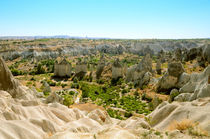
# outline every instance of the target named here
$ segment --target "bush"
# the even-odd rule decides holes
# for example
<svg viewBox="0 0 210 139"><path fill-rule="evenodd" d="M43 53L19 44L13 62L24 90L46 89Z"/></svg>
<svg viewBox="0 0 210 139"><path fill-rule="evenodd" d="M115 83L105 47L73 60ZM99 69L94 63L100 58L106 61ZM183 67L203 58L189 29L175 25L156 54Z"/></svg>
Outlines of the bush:
<svg viewBox="0 0 210 139"><path fill-rule="evenodd" d="M173 89L170 94L170 102L174 101L174 98L180 94L178 90L174 89Z"/></svg>
<svg viewBox="0 0 210 139"><path fill-rule="evenodd" d="M68 85L67 84L61 83L62 88L66 88L64 87Z"/></svg>
<svg viewBox="0 0 210 139"><path fill-rule="evenodd" d="M12 67L11 72L13 75L13 76L24 75L24 72L21 71L15 68L13 68Z"/></svg>
<svg viewBox="0 0 210 139"><path fill-rule="evenodd" d="M44 74L45 73L45 69L43 68L41 63L39 63L35 72L35 74Z"/></svg>
<svg viewBox="0 0 210 139"><path fill-rule="evenodd" d="M122 92L122 94L124 94L128 93L128 90L127 89L123 89Z"/></svg>
<svg viewBox="0 0 210 139"><path fill-rule="evenodd" d="M54 82L50 80L48 80L47 83L51 86L56 86L56 82Z"/></svg>
<svg viewBox="0 0 210 139"><path fill-rule="evenodd" d="M147 93L143 93L142 96L142 100L147 100L145 101L151 102L152 100L152 98L147 95L145 94Z"/></svg>
<svg viewBox="0 0 210 139"><path fill-rule="evenodd" d="M39 63L37 67L33 68L35 69L28 74L33 75L43 74L46 73L44 68L43 68L41 63Z"/></svg>
<svg viewBox="0 0 210 139"><path fill-rule="evenodd" d="M188 131L189 133L190 134L196 136L208 136L208 132L204 130L200 127L198 122L194 122L188 119L183 119L183 120L179 122L175 121L171 122L171 123L168 128L170 130L174 130L176 129L182 132L184 131Z"/></svg>
<svg viewBox="0 0 210 139"><path fill-rule="evenodd" d="M71 95L64 95L63 98L64 98L63 103L64 105L69 106L73 104L74 103L73 98Z"/></svg>
<svg viewBox="0 0 210 139"><path fill-rule="evenodd" d="M104 84L106 82L102 79L98 79L97 82L99 84Z"/></svg>
<svg viewBox="0 0 210 139"><path fill-rule="evenodd" d="M132 113L130 112L126 112L124 116L127 118L131 117L132 115Z"/></svg>
<svg viewBox="0 0 210 139"><path fill-rule="evenodd" d="M79 84L77 83L72 83L71 88L79 89Z"/></svg>
<svg viewBox="0 0 210 139"><path fill-rule="evenodd" d="M73 80L73 83L78 83L78 80L76 76Z"/></svg>
<svg viewBox="0 0 210 139"><path fill-rule="evenodd" d="M34 76L29 80L33 81L37 81L36 80L34 77Z"/></svg>
<svg viewBox="0 0 210 139"><path fill-rule="evenodd" d="M134 95L136 98L139 97L139 93L140 92L136 91L135 90Z"/></svg>

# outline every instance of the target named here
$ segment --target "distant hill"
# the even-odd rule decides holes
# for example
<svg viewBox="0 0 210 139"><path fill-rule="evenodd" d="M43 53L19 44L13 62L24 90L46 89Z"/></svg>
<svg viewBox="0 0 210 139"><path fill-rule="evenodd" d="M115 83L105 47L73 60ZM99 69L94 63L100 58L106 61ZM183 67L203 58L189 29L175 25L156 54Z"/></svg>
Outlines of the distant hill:
<svg viewBox="0 0 210 139"><path fill-rule="evenodd" d="M111 39L109 38L91 37L83 37L75 36L61 35L57 35L53 36L0 36L0 40L7 40L20 39L29 40L38 39L53 38L58 38L63 39L61 38L66 39Z"/></svg>

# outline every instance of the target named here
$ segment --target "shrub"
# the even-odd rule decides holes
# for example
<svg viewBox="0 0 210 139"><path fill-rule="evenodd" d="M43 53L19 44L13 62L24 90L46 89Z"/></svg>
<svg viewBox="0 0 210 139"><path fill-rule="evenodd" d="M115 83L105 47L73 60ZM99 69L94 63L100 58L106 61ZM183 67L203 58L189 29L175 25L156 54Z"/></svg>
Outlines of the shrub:
<svg viewBox="0 0 210 139"><path fill-rule="evenodd" d="M61 83L62 88L66 88L64 87L68 85L67 84Z"/></svg>
<svg viewBox="0 0 210 139"><path fill-rule="evenodd" d="M74 103L73 98L71 95L64 95L63 98L64 98L63 103L64 105L69 106L73 104Z"/></svg>
<svg viewBox="0 0 210 139"><path fill-rule="evenodd" d="M127 89L123 89L122 92L122 94L124 94L128 93L128 90Z"/></svg>
<svg viewBox="0 0 210 139"><path fill-rule="evenodd" d="M178 90L177 91L173 90L172 90L170 94L170 101L174 101L174 98L180 94Z"/></svg>
<svg viewBox="0 0 210 139"><path fill-rule="evenodd" d="M99 84L104 84L106 82L102 79L98 79L97 82Z"/></svg>
<svg viewBox="0 0 210 139"><path fill-rule="evenodd" d="M139 97L139 95L138 91L135 91L134 94L135 97Z"/></svg>
<svg viewBox="0 0 210 139"><path fill-rule="evenodd" d="M71 86L71 88L79 89L79 84L77 83L72 83Z"/></svg>
<svg viewBox="0 0 210 139"><path fill-rule="evenodd" d="M131 117L132 115L132 113L130 112L125 112L125 115L123 115L127 118Z"/></svg>
<svg viewBox="0 0 210 139"><path fill-rule="evenodd" d="M168 129L170 130L174 130L176 129L183 132L184 131L188 131L189 134L197 136L208 136L208 132L204 130L200 127L199 128L199 124L198 122L194 122L188 119L183 119L183 120L179 122L175 121L174 121L169 125Z"/></svg>
<svg viewBox="0 0 210 139"><path fill-rule="evenodd" d="M15 68L13 68L12 67L11 72L14 76L23 75L25 73Z"/></svg>
<svg viewBox="0 0 210 139"><path fill-rule="evenodd" d="M50 92L44 92L42 93L46 96L50 96L49 95Z"/></svg>
<svg viewBox="0 0 210 139"><path fill-rule="evenodd" d="M151 102L152 100L152 98L147 95L145 94L147 93L143 93L142 96L142 100L147 100L145 101Z"/></svg>
<svg viewBox="0 0 210 139"><path fill-rule="evenodd" d="M45 73L45 69L43 68L41 63L39 63L35 72L35 74L44 74Z"/></svg>
<svg viewBox="0 0 210 139"><path fill-rule="evenodd" d="M33 81L37 81L36 80L34 77L34 76L29 80Z"/></svg>
<svg viewBox="0 0 210 139"><path fill-rule="evenodd" d="M196 125L195 123L188 119L183 119L183 120L179 122L175 121L174 121L170 124L168 128L170 129L168 130L173 130L177 129L178 130L183 131L187 129L192 128Z"/></svg>
<svg viewBox="0 0 210 139"><path fill-rule="evenodd" d="M50 80L48 80L47 83L51 86L56 86L56 82L54 82Z"/></svg>

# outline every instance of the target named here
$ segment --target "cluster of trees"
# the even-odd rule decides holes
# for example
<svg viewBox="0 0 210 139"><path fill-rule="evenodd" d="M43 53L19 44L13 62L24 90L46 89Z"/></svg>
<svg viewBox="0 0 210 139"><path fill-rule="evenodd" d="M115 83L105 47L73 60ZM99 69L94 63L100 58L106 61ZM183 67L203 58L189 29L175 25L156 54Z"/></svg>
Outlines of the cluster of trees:
<svg viewBox="0 0 210 139"><path fill-rule="evenodd" d="M38 63L37 64L33 69L34 70L28 71L22 71L18 69L20 64L28 61L24 59L21 60L17 62L16 62L10 66L9 67L9 68L14 76L22 75L26 74L35 75L49 73L53 73L54 69L54 60L43 60Z"/></svg>
<svg viewBox="0 0 210 139"><path fill-rule="evenodd" d="M127 117L132 116L132 113L135 112L141 114L148 114L151 112L149 107L147 103L143 102L135 96L127 95L120 97L120 92L125 93L129 92L125 89L121 91L120 87L118 86L111 86L110 84L102 85L91 84L86 82L79 82L79 87L82 91L82 99L87 100L85 99L89 99L95 103L103 106L106 108L111 107L109 106L116 108L120 108L126 111L127 113L123 116L127 118ZM124 118L120 116L119 113L114 110L110 110L107 112L111 115L109 116L116 118L121 119Z"/></svg>

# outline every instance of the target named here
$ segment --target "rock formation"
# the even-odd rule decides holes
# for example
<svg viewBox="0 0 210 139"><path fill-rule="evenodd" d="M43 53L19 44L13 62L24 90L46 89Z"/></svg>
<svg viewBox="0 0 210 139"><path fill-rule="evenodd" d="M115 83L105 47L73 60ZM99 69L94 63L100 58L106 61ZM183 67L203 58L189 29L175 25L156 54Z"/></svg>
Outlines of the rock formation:
<svg viewBox="0 0 210 139"><path fill-rule="evenodd" d="M61 77L67 77L65 76L70 77L71 76L72 68L70 63L64 58L60 60L56 60L55 64L54 65L54 76Z"/></svg>
<svg viewBox="0 0 210 139"><path fill-rule="evenodd" d="M113 64L112 67L112 79L117 79L123 77L123 66L120 64L119 59L116 59Z"/></svg>
<svg viewBox="0 0 210 139"><path fill-rule="evenodd" d="M9 92L12 97L15 98L23 98L28 99L32 97L33 97L33 93L31 90L29 94L27 91L28 89L20 84L16 79L15 80L9 69L6 65L3 59L0 56L0 90L3 90Z"/></svg>
<svg viewBox="0 0 210 139"><path fill-rule="evenodd" d="M181 75L184 71L184 69L181 63L179 62L173 62L168 64L168 70L164 76L160 79L157 85L157 92L170 92L171 89L176 88L177 88L179 80L181 79L182 81L182 78L180 78ZM181 80L180 82L182 82Z"/></svg>
<svg viewBox="0 0 210 139"><path fill-rule="evenodd" d="M78 77L76 78L81 79L86 75L87 71L87 63L84 61L81 61L77 62L75 69L75 73L74 77Z"/></svg>
<svg viewBox="0 0 210 139"><path fill-rule="evenodd" d="M189 77L188 81L181 87L180 87L179 91L181 94L175 98L175 100L180 101L191 101L200 98L206 97L210 97L210 84L208 82L210 74L210 66L208 66L203 72L199 73L192 73Z"/></svg>
<svg viewBox="0 0 210 139"><path fill-rule="evenodd" d="M206 44L203 49L202 55L204 60L208 62L209 64L210 62L210 44Z"/></svg>
<svg viewBox="0 0 210 139"><path fill-rule="evenodd" d="M157 74L161 75L159 74L163 73L160 71L162 70L161 66L161 62L158 58L156 65L156 70Z"/></svg>
<svg viewBox="0 0 210 139"><path fill-rule="evenodd" d="M43 89L43 93L50 93L51 91L51 89L49 85L45 80L43 84L44 88Z"/></svg>
<svg viewBox="0 0 210 139"><path fill-rule="evenodd" d="M202 99L198 99L194 101L190 102L184 102L180 103L176 102L170 103L166 102L166 101L159 105L148 117L150 117L151 127L161 130L169 130L170 126L171 125L172 125L174 121L178 121L179 122L184 120L188 120L195 123L198 122L200 127L202 127L202 129L208 132L210 132L209 122L210 116L210 111L209 113L210 105L210 98L204 98ZM201 132L198 128L197 132Z"/></svg>
<svg viewBox="0 0 210 139"><path fill-rule="evenodd" d="M177 48L175 51L174 56L175 60L180 61L181 61L181 58L182 52L180 48Z"/></svg>
<svg viewBox="0 0 210 139"><path fill-rule="evenodd" d="M142 88L144 86L142 85L147 85L149 83L152 71L152 61L150 57L150 54L147 54L141 61L138 65L135 65L131 67L127 70L126 77L126 81L130 81L134 82L135 86Z"/></svg>
<svg viewBox="0 0 210 139"><path fill-rule="evenodd" d="M101 76L102 71L103 72L105 65L105 60L103 56L102 56L98 64L96 71L96 79L99 79Z"/></svg>

